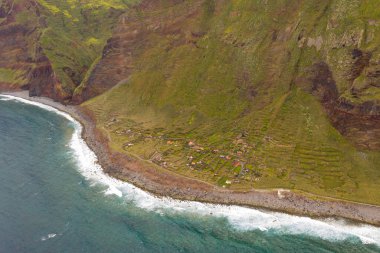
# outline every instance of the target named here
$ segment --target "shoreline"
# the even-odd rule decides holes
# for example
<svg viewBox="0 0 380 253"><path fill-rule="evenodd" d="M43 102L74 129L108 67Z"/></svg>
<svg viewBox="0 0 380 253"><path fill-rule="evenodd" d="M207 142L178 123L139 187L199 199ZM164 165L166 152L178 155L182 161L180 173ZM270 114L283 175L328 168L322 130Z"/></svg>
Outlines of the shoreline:
<svg viewBox="0 0 380 253"><path fill-rule="evenodd" d="M27 91L19 92L4 92L0 94L18 97L31 101L51 106L61 111L68 113L83 126L82 137L92 151L96 154L99 163L106 174L112 177L132 184L159 197L169 197L174 199L226 205L235 205L256 208L261 208L302 216L308 216L316 218L339 217L358 222L362 222L377 226L380 226L380 206L378 206L341 200L304 193L297 193L292 191L279 189L271 190L234 191L226 189L222 189L216 186L194 179L183 176L157 166L110 150L108 146L108 140L96 129L94 120L89 112L80 106L64 105L54 101L49 98L39 97L30 97Z"/></svg>

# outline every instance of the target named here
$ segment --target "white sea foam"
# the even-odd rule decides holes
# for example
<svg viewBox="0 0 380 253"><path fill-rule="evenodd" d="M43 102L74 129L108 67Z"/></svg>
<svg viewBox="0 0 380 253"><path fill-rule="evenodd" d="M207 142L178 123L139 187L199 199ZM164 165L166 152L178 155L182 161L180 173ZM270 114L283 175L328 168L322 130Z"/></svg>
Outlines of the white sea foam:
<svg viewBox="0 0 380 253"><path fill-rule="evenodd" d="M46 236L41 237L41 241L45 241L55 237L58 235L53 233L52 233L50 234L49 234Z"/></svg>
<svg viewBox="0 0 380 253"><path fill-rule="evenodd" d="M351 225L342 220L329 219L319 220L306 217L301 217L277 212L263 211L245 207L208 204L197 202L176 200L169 198L159 198L136 187L128 183L113 178L104 173L101 167L98 163L96 156L81 137L82 126L68 114L46 105L11 96L6 97L36 106L56 113L71 121L74 125L75 130L69 145L73 151L78 163L78 168L82 175L93 184L102 184L108 188L105 192L106 195L116 195L134 203L138 207L147 210L164 214L179 213L183 213L199 215L211 215L215 217L225 218L236 229L245 231L254 230L269 231L273 233L286 234L305 234L319 237L323 239L335 241L356 238L360 239L362 243L380 245L380 228L368 225L360 224Z"/></svg>
<svg viewBox="0 0 380 253"><path fill-rule="evenodd" d="M0 97L0 101L6 101L15 100L13 98L5 97Z"/></svg>

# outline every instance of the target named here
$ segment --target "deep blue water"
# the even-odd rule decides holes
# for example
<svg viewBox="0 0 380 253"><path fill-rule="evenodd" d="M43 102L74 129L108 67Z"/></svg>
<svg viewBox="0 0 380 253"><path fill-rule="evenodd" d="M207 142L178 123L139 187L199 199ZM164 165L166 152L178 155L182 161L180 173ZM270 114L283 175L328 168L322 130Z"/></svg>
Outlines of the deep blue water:
<svg viewBox="0 0 380 253"><path fill-rule="evenodd" d="M56 113L30 105L0 97L0 252L168 252L380 252L380 248L376 246L380 241L380 229L362 225L348 225L341 221L316 221L309 219L236 207L225 207L158 199L129 185L114 184L106 177L86 170L86 164L77 160L86 158L88 154L84 152L81 157L74 148L73 137L77 125ZM98 183L103 180L109 183Z"/></svg>

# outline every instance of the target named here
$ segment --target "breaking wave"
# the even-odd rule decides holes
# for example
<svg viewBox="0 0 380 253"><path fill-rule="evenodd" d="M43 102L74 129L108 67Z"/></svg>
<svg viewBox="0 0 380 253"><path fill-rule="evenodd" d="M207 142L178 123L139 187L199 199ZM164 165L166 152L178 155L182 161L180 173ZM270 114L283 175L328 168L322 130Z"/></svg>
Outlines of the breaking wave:
<svg viewBox="0 0 380 253"><path fill-rule="evenodd" d="M366 244L375 244L380 245L380 228L374 226L362 224L348 224L345 220L327 219L314 219L306 217L301 217L278 212L264 211L245 207L209 204L192 201L185 201L177 200L167 197L161 198L144 191L133 185L113 178L104 173L95 154L87 145L81 136L83 126L70 115L66 113L47 105L8 95L1 95L0 99L13 100L36 106L60 115L72 122L74 128L74 132L70 141L69 146L72 150L78 164L78 169L85 178L94 184L101 184L107 188L104 192L105 195L114 195L132 202L138 207L146 210L163 214L183 213L188 214L203 215L217 217L227 219L233 228L244 231L257 230L280 234L306 235L319 237L326 240L337 241L353 239L357 239Z"/></svg>

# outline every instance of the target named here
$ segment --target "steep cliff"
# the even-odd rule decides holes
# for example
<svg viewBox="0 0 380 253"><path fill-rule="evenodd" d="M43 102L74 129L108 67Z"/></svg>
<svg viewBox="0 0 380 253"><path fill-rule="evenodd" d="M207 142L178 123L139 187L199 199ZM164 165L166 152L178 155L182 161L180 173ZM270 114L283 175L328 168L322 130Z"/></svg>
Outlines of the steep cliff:
<svg viewBox="0 0 380 253"><path fill-rule="evenodd" d="M60 85L55 78L50 62L44 54L38 44L38 40L40 36L39 29L43 20L40 19L39 7L32 1L2 1L0 8L0 49L0 84L3 89L29 89L32 95L39 95L55 97L56 93L53 90ZM28 17L28 19L23 19L23 17Z"/></svg>
<svg viewBox="0 0 380 253"><path fill-rule="evenodd" d="M127 9L127 1L62 1L2 0L0 7L0 25L1 35L0 39L2 47L0 54L1 68L0 85L5 89L28 89L31 96L47 96L63 102L70 102L75 89L80 85L88 71L100 55L107 39L111 36L113 27L119 15Z"/></svg>

